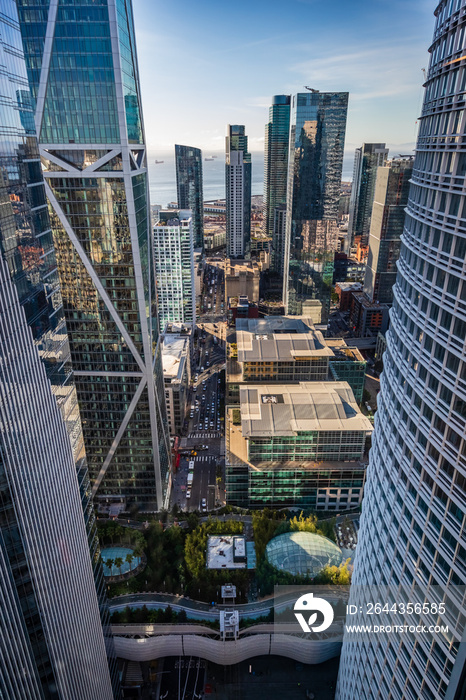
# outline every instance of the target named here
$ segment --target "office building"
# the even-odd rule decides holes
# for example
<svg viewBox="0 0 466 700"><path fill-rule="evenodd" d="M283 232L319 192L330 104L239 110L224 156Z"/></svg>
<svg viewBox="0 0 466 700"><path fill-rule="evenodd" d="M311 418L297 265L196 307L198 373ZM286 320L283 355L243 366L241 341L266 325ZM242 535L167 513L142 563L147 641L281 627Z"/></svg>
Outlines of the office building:
<svg viewBox="0 0 466 700"><path fill-rule="evenodd" d="M371 301L391 305L393 297L392 291L396 278L396 265L399 257L406 205L408 201L409 183L412 174L413 160L412 156L391 160L386 166L377 168L377 172L370 228L368 258L366 268L364 284L364 291Z"/></svg>
<svg viewBox="0 0 466 700"><path fill-rule="evenodd" d="M248 138L245 133L245 127L241 125L228 125L226 141L226 223L227 257L232 258L243 258L249 255L251 229L251 156L248 150Z"/></svg>
<svg viewBox="0 0 466 700"><path fill-rule="evenodd" d="M189 388L191 380L191 329L185 326L177 325L168 325L163 337L162 354L163 372L167 413L171 436L180 435L182 430L187 410L187 401Z"/></svg>
<svg viewBox="0 0 466 700"><path fill-rule="evenodd" d="M272 238L273 242L272 249L272 267L278 273L283 275L284 254L284 239L285 227L279 227L279 221L275 221L277 207L286 207L286 190L288 163L290 115L290 107L291 99L290 95L277 95L272 98L272 104L269 109L269 120L265 128L264 159L264 201L263 230L266 235Z"/></svg>
<svg viewBox="0 0 466 700"><path fill-rule="evenodd" d="M391 600L406 600L401 587L421 592L408 600L444 603L448 613L448 633L378 635L370 640L344 638L336 697L340 700L391 698L395 700L456 700L465 696L464 614L466 485L465 444L466 420L466 277L465 272L466 242L465 178L466 174L464 92L466 77L463 42L466 16L466 1L441 1L435 9L435 28L415 156L387 340L364 499L350 603L359 600L358 592L374 585L388 586ZM421 621L425 624L445 624L442 617L430 615ZM428 585L429 593L426 599L423 592Z"/></svg>
<svg viewBox="0 0 466 700"><path fill-rule="evenodd" d="M227 361L227 404L238 405L240 385L248 383L295 383L305 381L326 381L330 379L349 382L358 405L361 401L364 386L366 362L357 348L349 347L343 339L327 339L314 327L313 318L297 317L270 316L258 319L236 319L236 333L229 336L230 357Z"/></svg>
<svg viewBox="0 0 466 700"><path fill-rule="evenodd" d="M242 260L227 260L225 266L225 286L227 299L242 296L247 296L249 300L254 303L258 303L259 299L260 268L257 262Z"/></svg>
<svg viewBox="0 0 466 700"><path fill-rule="evenodd" d="M53 698L59 700L87 700L120 698L120 691L102 572L81 425L70 361L70 355L34 121L15 1L5 0L0 21L0 61L2 68L2 103L0 141L0 484L0 605L2 612L2 633L0 637L0 697L12 700L31 698Z"/></svg>
<svg viewBox="0 0 466 700"><path fill-rule="evenodd" d="M352 292L351 306L349 317L349 325L356 337L360 337L377 336L378 332L385 334L389 324L389 305L371 301L364 292Z"/></svg>
<svg viewBox="0 0 466 700"><path fill-rule="evenodd" d="M284 272L285 249L286 237L286 204L276 205L273 211L272 252L273 263L272 264L274 270L283 278Z"/></svg>
<svg viewBox="0 0 466 700"><path fill-rule="evenodd" d="M349 385L345 382L301 382L297 384L247 384L240 387L240 407L227 409L226 497L229 504L245 507L308 507L314 510L344 510L360 505L364 481L365 465L363 461L366 438L372 429L371 422L360 413Z"/></svg>
<svg viewBox="0 0 466 700"><path fill-rule="evenodd" d="M338 214L348 100L348 93L322 93L313 91L294 95L291 102L289 158L287 194L286 238L283 295L287 315L306 315L305 304L306 299L319 299L322 303L322 322L327 322L330 304L334 254L338 246Z"/></svg>
<svg viewBox="0 0 466 700"><path fill-rule="evenodd" d="M362 355L359 349L350 345L342 338L327 338L325 341L328 348L333 352L333 356L329 360L329 377L336 381L344 381L349 384L353 392L356 403L360 405L363 399L367 362ZM347 342L351 343L350 338Z"/></svg>
<svg viewBox="0 0 466 700"><path fill-rule="evenodd" d="M163 332L167 323L181 323L194 325L196 316L196 297L195 290L192 215L190 210L176 210L170 209L160 211L158 220L154 227L154 258L160 331Z"/></svg>
<svg viewBox="0 0 466 700"><path fill-rule="evenodd" d="M356 239L364 244L368 243L377 172L378 167L385 165L389 153L384 143L364 143L361 148L356 148L353 172L353 178L350 199L348 234L348 240L349 246L353 246Z"/></svg>
<svg viewBox="0 0 466 700"><path fill-rule="evenodd" d="M199 249L204 249L204 221L203 198L203 185L202 152L200 149L189 146L175 145L175 152L176 174L178 207L181 209L189 209L192 213L192 221L194 244L194 248Z"/></svg>
<svg viewBox="0 0 466 700"><path fill-rule="evenodd" d="M131 1L110 0L98 5L76 0L69 5L51 3L46 22L39 19L37 6L19 0L18 7L28 74L35 104L35 118L47 195L51 208L54 241L90 475L97 500L148 504L159 509L163 506L167 489L169 444L157 331L155 288L151 260L152 243L150 226L147 169Z"/></svg>

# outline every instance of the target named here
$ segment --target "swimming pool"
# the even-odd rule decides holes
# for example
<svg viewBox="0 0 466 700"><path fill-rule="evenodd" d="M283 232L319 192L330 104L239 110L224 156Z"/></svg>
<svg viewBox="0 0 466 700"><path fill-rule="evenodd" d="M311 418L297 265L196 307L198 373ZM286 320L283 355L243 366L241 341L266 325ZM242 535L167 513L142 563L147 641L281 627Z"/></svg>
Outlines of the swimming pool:
<svg viewBox="0 0 466 700"><path fill-rule="evenodd" d="M131 570L134 570L138 566L141 561L141 558L135 556L131 548L117 547L111 547L100 550L103 562L104 576L117 576L126 573L130 570L130 566L125 557L130 553L133 557L131 564ZM118 558L124 559L121 567L116 567L114 563L111 569L105 564L108 559L114 560Z"/></svg>

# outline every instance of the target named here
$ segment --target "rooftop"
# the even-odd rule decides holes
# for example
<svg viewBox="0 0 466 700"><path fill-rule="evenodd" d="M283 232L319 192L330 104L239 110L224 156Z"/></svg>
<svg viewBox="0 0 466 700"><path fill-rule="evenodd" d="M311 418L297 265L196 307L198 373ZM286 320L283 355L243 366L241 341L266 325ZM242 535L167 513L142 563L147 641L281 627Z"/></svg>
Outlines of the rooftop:
<svg viewBox="0 0 466 700"><path fill-rule="evenodd" d="M243 437L295 436L303 431L372 431L372 424L359 410L351 388L347 382L301 382L295 385L286 384L248 385L240 386L241 430Z"/></svg>
<svg viewBox="0 0 466 700"><path fill-rule="evenodd" d="M286 571L294 575L306 575L315 576L327 566L339 566L342 561L342 553L339 547L328 538L313 533L297 531L285 533L270 540L266 547L266 556L269 563L277 569Z"/></svg>
<svg viewBox="0 0 466 700"><path fill-rule="evenodd" d="M353 296L365 309L370 310L377 310L377 309L381 311L389 308L387 304L377 302L373 302L368 298L364 292L354 292Z"/></svg>
<svg viewBox="0 0 466 700"><path fill-rule="evenodd" d="M333 351L335 360L347 359L356 362L367 362L357 347L348 346L344 339L336 338L326 338L326 345Z"/></svg>
<svg viewBox="0 0 466 700"><path fill-rule="evenodd" d="M207 546L207 569L231 569L246 568L246 561L235 562L233 557L234 553L234 542L235 538L245 541L243 537L239 536L226 535L218 536L209 536Z"/></svg>
<svg viewBox="0 0 466 700"><path fill-rule="evenodd" d="M341 290L342 291L346 292L355 291L360 291L363 289L363 285L359 282L337 282L335 286L338 286Z"/></svg>
<svg viewBox="0 0 466 700"><path fill-rule="evenodd" d="M185 210L181 209L175 209L172 208L168 209L163 209L158 212L158 219L154 225L160 227L172 226L176 226L180 224L180 221L188 221L192 219L192 213L190 209Z"/></svg>
<svg viewBox="0 0 466 700"><path fill-rule="evenodd" d="M237 277L241 274L245 274L251 276L260 275L260 269L257 263L247 260L227 260L226 262L225 277L232 276Z"/></svg>
<svg viewBox="0 0 466 700"><path fill-rule="evenodd" d="M162 345L162 362L164 379L180 379L181 381L189 351L189 335L182 335L175 333L166 333Z"/></svg>
<svg viewBox="0 0 466 700"><path fill-rule="evenodd" d="M333 357L333 352L327 346L321 332L316 330L311 319L304 317L291 317L273 316L260 319L237 319L236 324L236 332L239 362L266 362L294 360L298 358L327 357Z"/></svg>

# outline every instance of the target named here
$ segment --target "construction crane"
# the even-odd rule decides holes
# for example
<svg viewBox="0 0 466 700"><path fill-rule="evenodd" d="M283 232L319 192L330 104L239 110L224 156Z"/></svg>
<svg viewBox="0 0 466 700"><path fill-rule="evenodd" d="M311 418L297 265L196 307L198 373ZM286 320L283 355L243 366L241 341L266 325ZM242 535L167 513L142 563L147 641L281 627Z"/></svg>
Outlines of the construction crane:
<svg viewBox="0 0 466 700"><path fill-rule="evenodd" d="M317 93L320 91L315 89L314 89L308 86L304 86L305 89L311 91L313 93Z"/></svg>

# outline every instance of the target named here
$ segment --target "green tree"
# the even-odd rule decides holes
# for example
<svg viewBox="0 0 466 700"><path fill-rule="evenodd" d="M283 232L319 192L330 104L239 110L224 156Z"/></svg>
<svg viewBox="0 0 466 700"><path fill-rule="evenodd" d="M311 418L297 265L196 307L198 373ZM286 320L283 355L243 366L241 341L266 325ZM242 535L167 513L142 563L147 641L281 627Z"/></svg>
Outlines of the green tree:
<svg viewBox="0 0 466 700"><path fill-rule="evenodd" d="M115 566L119 569L119 572L121 576L121 568L124 562L123 558L121 557L116 557L114 561Z"/></svg>
<svg viewBox="0 0 466 700"><path fill-rule="evenodd" d="M110 558L106 559L105 563L108 568L110 572L110 575L112 575L112 568L115 562L114 563L114 559Z"/></svg>
<svg viewBox="0 0 466 700"><path fill-rule="evenodd" d="M131 566L134 559L134 557L132 553L128 553L125 558L126 561L129 565L129 569L131 573Z"/></svg>

